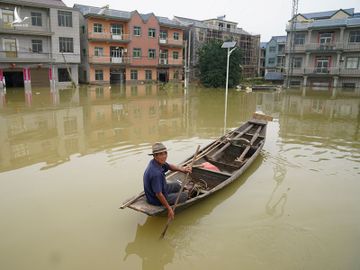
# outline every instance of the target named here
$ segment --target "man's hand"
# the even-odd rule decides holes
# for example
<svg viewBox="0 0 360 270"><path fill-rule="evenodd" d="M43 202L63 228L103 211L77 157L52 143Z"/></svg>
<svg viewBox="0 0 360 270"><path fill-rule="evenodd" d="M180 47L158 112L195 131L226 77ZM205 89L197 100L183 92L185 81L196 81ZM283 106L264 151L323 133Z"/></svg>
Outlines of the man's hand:
<svg viewBox="0 0 360 270"><path fill-rule="evenodd" d="M173 220L174 219L174 215L175 215L173 210L170 206L168 209L168 219Z"/></svg>
<svg viewBox="0 0 360 270"><path fill-rule="evenodd" d="M182 169L183 174L184 173L192 173L192 167L188 166L184 167Z"/></svg>

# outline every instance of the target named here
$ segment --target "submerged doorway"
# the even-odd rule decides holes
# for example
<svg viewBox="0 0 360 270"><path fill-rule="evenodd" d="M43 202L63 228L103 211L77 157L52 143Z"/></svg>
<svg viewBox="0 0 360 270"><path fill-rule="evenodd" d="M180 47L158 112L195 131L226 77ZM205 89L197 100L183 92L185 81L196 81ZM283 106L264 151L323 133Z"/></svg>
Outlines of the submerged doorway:
<svg viewBox="0 0 360 270"><path fill-rule="evenodd" d="M4 70L3 75L5 78L6 87L8 88L17 87L24 87L24 83L23 72L21 71L5 71Z"/></svg>

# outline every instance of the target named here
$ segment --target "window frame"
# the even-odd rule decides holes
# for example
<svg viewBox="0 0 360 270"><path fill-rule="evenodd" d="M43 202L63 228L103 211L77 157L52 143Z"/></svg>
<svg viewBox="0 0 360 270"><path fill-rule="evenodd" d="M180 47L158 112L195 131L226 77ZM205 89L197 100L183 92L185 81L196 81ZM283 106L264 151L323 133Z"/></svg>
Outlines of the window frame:
<svg viewBox="0 0 360 270"><path fill-rule="evenodd" d="M103 33L103 25L100 23L94 23L93 26L93 32L96 33Z"/></svg>
<svg viewBox="0 0 360 270"><path fill-rule="evenodd" d="M136 69L131 69L130 74L130 79L133 80L138 80L138 70Z"/></svg>
<svg viewBox="0 0 360 270"><path fill-rule="evenodd" d="M104 73L103 69L96 69L95 72L95 81L103 81L104 79Z"/></svg>
<svg viewBox="0 0 360 270"><path fill-rule="evenodd" d="M32 53L43 53L43 40L35 39L33 40L31 40L32 46ZM34 49L35 48L37 49Z"/></svg>
<svg viewBox="0 0 360 270"><path fill-rule="evenodd" d="M360 30L355 30L357 31L350 31L349 36L349 41L347 42L352 43L360 43Z"/></svg>
<svg viewBox="0 0 360 270"><path fill-rule="evenodd" d="M42 13L40 12L32 12L30 13L31 15L31 22L32 26L36 26L41 27L42 25Z"/></svg>
<svg viewBox="0 0 360 270"><path fill-rule="evenodd" d="M59 52L62 53L74 53L74 43L73 38L69 37L59 37ZM61 50L64 49L66 50Z"/></svg>
<svg viewBox="0 0 360 270"><path fill-rule="evenodd" d="M70 11L58 10L58 26L61 27L73 27L72 16L72 12Z"/></svg>
<svg viewBox="0 0 360 270"><path fill-rule="evenodd" d="M141 27L139 26L134 26L133 29L133 35L136 36L141 36Z"/></svg>
<svg viewBox="0 0 360 270"><path fill-rule="evenodd" d="M141 48L133 48L132 57L135 58L141 58L142 56L142 52Z"/></svg>
<svg viewBox="0 0 360 270"><path fill-rule="evenodd" d="M148 28L148 37L152 38L156 38L156 29L154 28Z"/></svg>
<svg viewBox="0 0 360 270"><path fill-rule="evenodd" d="M58 82L71 82L71 78L68 72L67 68L59 68L57 69L58 77Z"/></svg>
<svg viewBox="0 0 360 270"><path fill-rule="evenodd" d="M148 58L151 59L155 59L156 57L156 49L148 49Z"/></svg>
<svg viewBox="0 0 360 270"><path fill-rule="evenodd" d="M173 35L173 39L176 40L180 40L180 33L178 32L174 32Z"/></svg>

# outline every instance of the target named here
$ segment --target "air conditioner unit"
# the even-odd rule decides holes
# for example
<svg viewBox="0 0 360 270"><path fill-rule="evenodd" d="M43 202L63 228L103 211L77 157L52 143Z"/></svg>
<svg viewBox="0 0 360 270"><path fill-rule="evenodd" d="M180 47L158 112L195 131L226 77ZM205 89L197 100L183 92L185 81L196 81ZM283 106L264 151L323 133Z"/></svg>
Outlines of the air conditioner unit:
<svg viewBox="0 0 360 270"><path fill-rule="evenodd" d="M112 34L112 39L117 40L122 40L122 35L116 34Z"/></svg>
<svg viewBox="0 0 360 270"><path fill-rule="evenodd" d="M169 64L168 63L168 59L160 59L160 64L165 65Z"/></svg>

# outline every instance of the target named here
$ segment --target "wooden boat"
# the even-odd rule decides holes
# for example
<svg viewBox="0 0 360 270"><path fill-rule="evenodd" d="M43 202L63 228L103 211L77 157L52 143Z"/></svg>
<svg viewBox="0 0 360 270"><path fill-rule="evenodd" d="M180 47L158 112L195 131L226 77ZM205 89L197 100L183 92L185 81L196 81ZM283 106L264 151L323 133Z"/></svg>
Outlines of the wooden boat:
<svg viewBox="0 0 360 270"><path fill-rule="evenodd" d="M238 179L253 162L259 154L265 143L267 120L254 118L248 121L238 128L228 133L201 149L195 159L192 172L189 176L190 182L191 197L186 201L177 205L176 211L179 211L195 203L199 202ZM124 202L120 208L123 209L127 207L146 214L150 216L167 215L167 210L162 206L157 206L147 203L144 191L138 195ZM168 182L173 181L183 181L187 178L185 174L178 172L167 173L166 178ZM185 166L191 163L193 155L181 164Z"/></svg>

